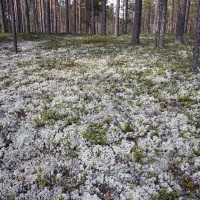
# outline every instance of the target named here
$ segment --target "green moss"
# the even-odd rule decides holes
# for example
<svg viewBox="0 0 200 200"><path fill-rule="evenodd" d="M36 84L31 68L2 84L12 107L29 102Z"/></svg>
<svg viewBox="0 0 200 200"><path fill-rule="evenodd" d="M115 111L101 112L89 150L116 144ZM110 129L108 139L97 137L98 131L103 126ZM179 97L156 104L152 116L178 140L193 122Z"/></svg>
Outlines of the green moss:
<svg viewBox="0 0 200 200"><path fill-rule="evenodd" d="M165 189L161 189L163 190L160 190L158 199L161 200L172 200L177 198L180 197L180 191L178 190L174 190L171 192L167 192L169 191Z"/></svg>
<svg viewBox="0 0 200 200"><path fill-rule="evenodd" d="M133 153L134 157L134 161L141 164L142 160L144 157L143 150L141 149L136 149L136 151L135 149Z"/></svg>
<svg viewBox="0 0 200 200"><path fill-rule="evenodd" d="M96 145L99 144L99 145L103 145L107 144L106 134L108 130L108 125L106 125L106 122L100 123L95 123L95 122L90 125L90 126L86 128L86 130L82 133L83 137L84 138L88 141L89 141Z"/></svg>
<svg viewBox="0 0 200 200"><path fill-rule="evenodd" d="M14 195L11 195L7 196L6 200L15 200L15 196Z"/></svg>

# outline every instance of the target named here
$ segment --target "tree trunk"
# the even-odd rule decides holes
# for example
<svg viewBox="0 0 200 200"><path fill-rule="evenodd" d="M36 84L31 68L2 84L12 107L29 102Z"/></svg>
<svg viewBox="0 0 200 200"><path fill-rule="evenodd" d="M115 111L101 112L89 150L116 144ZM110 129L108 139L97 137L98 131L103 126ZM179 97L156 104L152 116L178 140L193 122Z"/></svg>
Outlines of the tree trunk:
<svg viewBox="0 0 200 200"><path fill-rule="evenodd" d="M14 8L14 4L13 0L10 0L10 2L11 6L10 4L11 10L12 22L12 26L13 40L13 47L15 52L17 53L18 52L17 47L17 37L16 32L15 17Z"/></svg>
<svg viewBox="0 0 200 200"><path fill-rule="evenodd" d="M96 34L95 29L95 15L94 4L94 0L91 0L92 16L92 34Z"/></svg>
<svg viewBox="0 0 200 200"><path fill-rule="evenodd" d="M106 0L102 0L102 18L101 29L101 33L104 37L106 34Z"/></svg>
<svg viewBox="0 0 200 200"><path fill-rule="evenodd" d="M174 32L173 28L174 24L174 0L172 0L171 10L170 17L170 33L173 33Z"/></svg>
<svg viewBox="0 0 200 200"><path fill-rule="evenodd" d="M134 46L139 45L139 40L140 32L141 24L142 8L142 0L136 0L135 3L135 14L133 27L132 38L132 46Z"/></svg>
<svg viewBox="0 0 200 200"><path fill-rule="evenodd" d="M74 34L78 33L77 32L77 28L76 30L77 25L76 22L77 22L76 9L76 0L74 0Z"/></svg>
<svg viewBox="0 0 200 200"><path fill-rule="evenodd" d="M66 34L69 34L69 1L67 0L65 0L66 16Z"/></svg>
<svg viewBox="0 0 200 200"><path fill-rule="evenodd" d="M199 0L198 6L198 10L196 24L196 31L195 42L193 54L192 67L191 65L190 71L194 71L198 69L199 65L199 55L200 39L200 2Z"/></svg>
<svg viewBox="0 0 200 200"><path fill-rule="evenodd" d="M6 32L5 19L5 15L3 3L3 0L0 0L0 9L2 20L2 32Z"/></svg>
<svg viewBox="0 0 200 200"><path fill-rule="evenodd" d="M51 25L50 10L50 1L48 0L46 0L46 18L47 32L48 35L51 35Z"/></svg>
<svg viewBox="0 0 200 200"><path fill-rule="evenodd" d="M16 19L15 17L17 24L16 31L19 32L21 32L21 10L20 1L15 0L14 3L16 6Z"/></svg>
<svg viewBox="0 0 200 200"><path fill-rule="evenodd" d="M25 12L26 28L26 32L29 33L30 33L30 25L29 14L28 1L26 0L24 0Z"/></svg>
<svg viewBox="0 0 200 200"><path fill-rule="evenodd" d="M116 9L115 22L115 36L119 36L119 12L120 4L120 0L116 0Z"/></svg>
<svg viewBox="0 0 200 200"><path fill-rule="evenodd" d="M154 20L153 33L156 34L157 25L158 19L158 13L159 9L158 8L159 0L155 0L155 7Z"/></svg>
<svg viewBox="0 0 200 200"><path fill-rule="evenodd" d="M128 34L128 0L125 0L125 19L124 32L126 34Z"/></svg>
<svg viewBox="0 0 200 200"><path fill-rule="evenodd" d="M160 25L161 23L160 28L160 33L159 42L159 46L162 48L164 48L164 39L165 35L166 21L167 4L167 0L161 0L161 14L160 21L161 19Z"/></svg>
<svg viewBox="0 0 200 200"><path fill-rule="evenodd" d="M177 21L176 28L176 38L175 42L179 44L183 44L183 38L184 30L185 20L186 8L187 0L179 0L178 9Z"/></svg>
<svg viewBox="0 0 200 200"><path fill-rule="evenodd" d="M38 19L37 6L37 1L35 1L33 0L33 9L34 23L34 32L37 33L38 31Z"/></svg>
<svg viewBox="0 0 200 200"><path fill-rule="evenodd" d="M188 0L187 11L186 13L185 26L184 32L187 33L188 29L188 23L189 19L190 9L191 2L192 1Z"/></svg>
<svg viewBox="0 0 200 200"><path fill-rule="evenodd" d="M124 17L125 19L125 1L123 0L122 9L122 26L121 24L122 29L121 30L122 34L124 34L124 26L125 22L124 24L125 20Z"/></svg>
<svg viewBox="0 0 200 200"><path fill-rule="evenodd" d="M81 0L79 0L79 4L77 5L79 5L78 10L79 15L78 13L79 16L79 34L82 34L82 25L81 21L82 23L81 12Z"/></svg>

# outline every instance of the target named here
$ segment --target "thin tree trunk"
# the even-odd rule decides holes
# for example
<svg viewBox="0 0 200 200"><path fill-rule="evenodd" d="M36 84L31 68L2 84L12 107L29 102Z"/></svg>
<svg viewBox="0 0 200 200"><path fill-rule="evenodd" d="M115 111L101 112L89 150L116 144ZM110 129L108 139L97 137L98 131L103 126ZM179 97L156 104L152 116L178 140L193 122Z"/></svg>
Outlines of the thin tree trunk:
<svg viewBox="0 0 200 200"><path fill-rule="evenodd" d="M190 9L191 2L192 1L188 0L187 10L186 15L185 24L185 28L184 32L187 33L188 29L188 23L189 19Z"/></svg>
<svg viewBox="0 0 200 200"><path fill-rule="evenodd" d="M65 0L65 4L66 14L66 34L69 34L69 1L67 0Z"/></svg>
<svg viewBox="0 0 200 200"><path fill-rule="evenodd" d="M179 44L183 44L183 38L184 30L185 20L186 8L187 0L179 0L178 9L177 23L176 26L176 38L175 42Z"/></svg>
<svg viewBox="0 0 200 200"><path fill-rule="evenodd" d="M101 33L104 37L106 34L106 0L102 0L102 18L101 29Z"/></svg>
<svg viewBox="0 0 200 200"><path fill-rule="evenodd" d="M74 0L74 34L78 33L77 32L76 28L77 24L76 25L77 20L76 22L77 19L76 16L77 18L76 13L76 0Z"/></svg>
<svg viewBox="0 0 200 200"><path fill-rule="evenodd" d="M50 1L48 0L46 0L46 18L47 32L48 35L51 35L51 25L50 10Z"/></svg>
<svg viewBox="0 0 200 200"><path fill-rule="evenodd" d="M140 32L141 24L142 8L142 0L136 0L135 3L135 14L133 27L132 40L132 46L140 45L139 44L139 40Z"/></svg>
<svg viewBox="0 0 200 200"><path fill-rule="evenodd" d="M198 10L196 24L196 31L195 42L193 54L192 67L191 65L190 71L196 71L198 69L199 65L199 55L200 39L200 2L199 0L198 6Z"/></svg>
<svg viewBox="0 0 200 200"><path fill-rule="evenodd" d="M16 32L15 17L14 8L14 4L13 0L10 0L11 8L12 23L12 27L13 39L13 47L15 52L17 53L18 52L17 47L17 37Z"/></svg>
<svg viewBox="0 0 200 200"><path fill-rule="evenodd" d="M20 6L21 8L20 3L20 1L15 0L14 4L16 5L16 14L17 28L16 26L17 32L21 32L21 16L20 18L21 13Z"/></svg>
<svg viewBox="0 0 200 200"><path fill-rule="evenodd" d="M158 9L159 0L155 0L155 7L154 20L153 33L157 34L156 33L158 19L158 15L159 7Z"/></svg>
<svg viewBox="0 0 200 200"><path fill-rule="evenodd" d="M38 20L37 7L37 1L35 1L33 0L33 9L34 23L34 32L37 33L38 31Z"/></svg>
<svg viewBox="0 0 200 200"><path fill-rule="evenodd" d="M125 20L125 1L123 0L122 9L123 16L122 17L122 27L121 25L122 29L121 30L122 34L124 34L124 30Z"/></svg>
<svg viewBox="0 0 200 200"><path fill-rule="evenodd" d="M92 34L96 34L95 31L95 15L94 4L94 0L91 0L92 16Z"/></svg>
<svg viewBox="0 0 200 200"><path fill-rule="evenodd" d="M0 9L2 20L2 32L6 32L5 19L5 15L3 3L3 0L0 0Z"/></svg>
<svg viewBox="0 0 200 200"><path fill-rule="evenodd" d="M128 0L125 0L125 19L124 32L126 34L128 34Z"/></svg>
<svg viewBox="0 0 200 200"><path fill-rule="evenodd" d="M26 0L24 0L25 12L26 28L26 32L29 33L30 33L30 25L29 14L28 1Z"/></svg>
<svg viewBox="0 0 200 200"><path fill-rule="evenodd" d="M81 27L81 0L79 0L79 4L77 5L79 5L78 10L79 15L78 13L79 16L79 34L82 34Z"/></svg>
<svg viewBox="0 0 200 200"><path fill-rule="evenodd" d="M42 0L42 20L43 28L43 32L46 33L46 25L45 20L46 22L45 17L45 0Z"/></svg>
<svg viewBox="0 0 200 200"><path fill-rule="evenodd" d="M43 28L42 17L42 5L41 0L39 0L38 11L39 11L40 25L40 32L44 33L43 32Z"/></svg>
<svg viewBox="0 0 200 200"><path fill-rule="evenodd" d="M167 4L167 0L162 0L161 5L161 19L160 17L161 21L160 32L160 37L159 46L162 48L164 48L164 39L165 35L166 21Z"/></svg>
<svg viewBox="0 0 200 200"><path fill-rule="evenodd" d="M116 0L116 9L115 22L115 36L119 36L119 12L120 4L120 0Z"/></svg>
<svg viewBox="0 0 200 200"><path fill-rule="evenodd" d="M173 31L174 21L174 0L172 0L171 10L170 17L170 33L173 33L174 29Z"/></svg>

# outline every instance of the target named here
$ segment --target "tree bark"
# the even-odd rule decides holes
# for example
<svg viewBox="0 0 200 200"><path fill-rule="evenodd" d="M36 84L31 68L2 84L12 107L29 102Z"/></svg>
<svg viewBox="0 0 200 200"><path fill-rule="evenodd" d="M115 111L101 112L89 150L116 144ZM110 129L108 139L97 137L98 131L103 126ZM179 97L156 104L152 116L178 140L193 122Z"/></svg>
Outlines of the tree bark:
<svg viewBox="0 0 200 200"><path fill-rule="evenodd" d="M24 0L25 9L25 13L26 27L26 32L29 33L30 33L30 23L29 14L28 1L26 0Z"/></svg>
<svg viewBox="0 0 200 200"><path fill-rule="evenodd" d="M34 32L37 33L38 31L38 19L37 6L37 1L33 1L35 0L31 1L33 2L33 9L34 23Z"/></svg>
<svg viewBox="0 0 200 200"><path fill-rule="evenodd" d="M15 52L17 53L18 52L17 47L17 37L16 32L15 17L14 8L14 4L13 0L10 0L10 2L11 6L10 4L11 10L12 23L12 27L13 39L13 47Z"/></svg>
<svg viewBox="0 0 200 200"><path fill-rule="evenodd" d="M0 9L2 20L2 32L6 32L5 19L5 13L4 9L3 0L0 0Z"/></svg>
<svg viewBox="0 0 200 200"><path fill-rule="evenodd" d="M158 19L158 11L159 9L158 8L159 0L155 0L155 9L154 16L154 20L153 33L156 34L157 25Z"/></svg>
<svg viewBox="0 0 200 200"><path fill-rule="evenodd" d="M66 34L69 34L69 1L67 0L65 0L65 4L66 14Z"/></svg>
<svg viewBox="0 0 200 200"><path fill-rule="evenodd" d="M94 4L94 0L91 0L92 16L92 34L96 34L95 29L95 15Z"/></svg>
<svg viewBox="0 0 200 200"><path fill-rule="evenodd" d="M164 48L164 39L165 35L166 21L167 4L167 0L161 0L161 13L160 11L161 15L160 19L161 21L160 30L159 45L161 48Z"/></svg>
<svg viewBox="0 0 200 200"><path fill-rule="evenodd" d="M115 36L119 36L119 12L120 4L120 0L116 0L116 9L115 22Z"/></svg>
<svg viewBox="0 0 200 200"><path fill-rule="evenodd" d="M128 34L128 0L125 0L125 19L124 32L126 34Z"/></svg>
<svg viewBox="0 0 200 200"><path fill-rule="evenodd" d="M140 32L141 24L142 8L142 0L136 0L135 3L135 14L133 27L132 38L132 45L133 47L137 45L139 45L139 40Z"/></svg>
<svg viewBox="0 0 200 200"><path fill-rule="evenodd" d="M50 1L48 0L46 0L46 18L47 32L48 35L51 35L51 24L50 9Z"/></svg>
<svg viewBox="0 0 200 200"><path fill-rule="evenodd" d="M106 0L102 0L102 18L101 29L101 33L104 37L106 34Z"/></svg>
<svg viewBox="0 0 200 200"><path fill-rule="evenodd" d="M76 30L77 27L77 23L76 25L77 20L76 7L76 0L74 0L74 34L78 33L77 32L77 28Z"/></svg>
<svg viewBox="0 0 200 200"><path fill-rule="evenodd" d="M174 24L174 0L172 0L171 10L170 17L170 33L173 33L174 29L173 30Z"/></svg>
<svg viewBox="0 0 200 200"><path fill-rule="evenodd" d="M198 6L198 10L196 24L196 30L195 43L194 47L193 56L192 64L190 68L190 71L196 71L198 69L199 65L199 55L200 39L200 2L199 0Z"/></svg>
<svg viewBox="0 0 200 200"><path fill-rule="evenodd" d="M191 2L192 1L188 0L187 11L186 13L185 26L184 32L187 33L188 29L188 23L189 19L190 9Z"/></svg>
<svg viewBox="0 0 200 200"><path fill-rule="evenodd" d="M184 30L185 20L186 8L187 0L179 0L178 9L177 21L176 28L176 38L175 42L179 44L183 44L183 38Z"/></svg>

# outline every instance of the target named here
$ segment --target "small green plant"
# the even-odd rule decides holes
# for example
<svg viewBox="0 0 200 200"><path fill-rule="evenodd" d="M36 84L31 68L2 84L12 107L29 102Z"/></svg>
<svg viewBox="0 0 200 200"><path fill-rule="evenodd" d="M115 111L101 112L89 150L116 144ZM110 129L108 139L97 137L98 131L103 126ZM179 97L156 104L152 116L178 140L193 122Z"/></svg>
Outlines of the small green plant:
<svg viewBox="0 0 200 200"><path fill-rule="evenodd" d="M59 198L59 200L65 200L65 198L61 195Z"/></svg>
<svg viewBox="0 0 200 200"><path fill-rule="evenodd" d="M152 196L151 200L158 200L159 196L159 194L153 194L153 198Z"/></svg>
<svg viewBox="0 0 200 200"><path fill-rule="evenodd" d="M170 192L169 193L167 189L163 189L161 190L160 190L159 194L159 198L157 199L162 200L172 200L177 198L180 197L180 191L178 190L174 190Z"/></svg>
<svg viewBox="0 0 200 200"><path fill-rule="evenodd" d="M8 198L5 200L15 200L15 196L14 195L10 195L6 197Z"/></svg>
<svg viewBox="0 0 200 200"><path fill-rule="evenodd" d="M40 187L41 186L42 187L47 185L47 180L42 174L42 172L45 170L43 168L39 166L38 169L39 174L37 175L36 179Z"/></svg>
<svg viewBox="0 0 200 200"><path fill-rule="evenodd" d="M143 154L143 150L141 149L136 149L136 151L135 149L133 153L134 155L134 161L138 163L141 163L144 156Z"/></svg>
<svg viewBox="0 0 200 200"><path fill-rule="evenodd" d="M134 189L136 185L133 183L132 183L130 187L131 191L132 190Z"/></svg>
<svg viewBox="0 0 200 200"><path fill-rule="evenodd" d="M39 174L39 176L38 174L36 179L38 182L39 186L46 186L47 184L47 180L41 176L41 174Z"/></svg>
<svg viewBox="0 0 200 200"><path fill-rule="evenodd" d="M124 133L130 132L134 132L134 128L133 125L129 124L131 123L126 122L124 125L124 128L122 129Z"/></svg>
<svg viewBox="0 0 200 200"><path fill-rule="evenodd" d="M96 145L99 144L99 145L103 145L107 144L106 133L108 130L108 125L107 127L106 123L102 122L103 123L97 123L95 122L91 124L82 134L83 136L86 140L91 142Z"/></svg>

